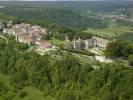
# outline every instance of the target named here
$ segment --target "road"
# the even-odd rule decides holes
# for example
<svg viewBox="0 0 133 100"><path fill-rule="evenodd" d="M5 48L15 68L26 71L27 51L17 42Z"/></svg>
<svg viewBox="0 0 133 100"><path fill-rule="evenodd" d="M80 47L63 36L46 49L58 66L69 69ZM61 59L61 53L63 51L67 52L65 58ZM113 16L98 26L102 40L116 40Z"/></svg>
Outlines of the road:
<svg viewBox="0 0 133 100"><path fill-rule="evenodd" d="M81 59L81 61L85 62L89 62L96 61L107 63L113 63L114 62L113 59L106 58L106 57L101 55L97 56L92 56L84 55L76 53L72 53L71 51L71 54ZM64 53L68 51L62 50L63 53L64 51Z"/></svg>

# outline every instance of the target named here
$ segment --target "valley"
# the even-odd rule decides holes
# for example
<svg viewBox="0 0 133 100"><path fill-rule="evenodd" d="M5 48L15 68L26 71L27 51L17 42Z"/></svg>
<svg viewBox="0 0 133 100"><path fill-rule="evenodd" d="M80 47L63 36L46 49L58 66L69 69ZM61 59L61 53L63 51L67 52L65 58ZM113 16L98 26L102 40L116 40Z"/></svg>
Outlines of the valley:
<svg viewBox="0 0 133 100"><path fill-rule="evenodd" d="M50 1L52 2L44 1L0 1L0 23L0 100L133 100L133 53L133 21L132 23L133 15L133 2L131 1L59 1Z"/></svg>

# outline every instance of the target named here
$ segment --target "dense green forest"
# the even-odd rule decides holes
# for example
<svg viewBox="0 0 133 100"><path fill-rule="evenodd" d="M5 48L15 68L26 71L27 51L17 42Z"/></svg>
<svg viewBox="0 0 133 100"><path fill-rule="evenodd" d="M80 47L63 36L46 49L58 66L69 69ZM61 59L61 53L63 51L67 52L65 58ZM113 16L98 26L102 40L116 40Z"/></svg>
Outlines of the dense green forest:
<svg viewBox="0 0 133 100"><path fill-rule="evenodd" d="M133 46L132 42L124 41L119 41L121 40L117 41L107 44L109 45L106 47L106 52L105 52L107 56L111 56L118 57L128 58L128 56L133 54Z"/></svg>
<svg viewBox="0 0 133 100"><path fill-rule="evenodd" d="M0 73L11 76L10 79L10 83L13 88L15 89L11 89L7 87L4 83L0 82L0 98L3 100L13 100L17 96L20 100L25 98L28 94L24 89L24 87L30 86L35 87L41 90L43 94L44 98L48 96L49 96L55 100L132 100L133 98L132 92L133 92L133 84L131 80L133 80L133 69L125 65L120 62L109 64L94 62L81 63L78 58L69 54L70 53L63 54L58 52L61 57L62 58L56 59L55 59L49 55L41 56L32 51L29 52L28 48L29 48L26 44L16 43L14 37L10 37L6 36L9 40L9 44L6 44L4 40L0 39Z"/></svg>
<svg viewBox="0 0 133 100"><path fill-rule="evenodd" d="M133 46L132 42L128 41L119 41L121 40L113 42L112 42L108 44L105 51L105 55L108 57L115 57L124 59L128 60L130 65L133 66Z"/></svg>
<svg viewBox="0 0 133 100"><path fill-rule="evenodd" d="M80 15L80 13L71 11L71 10L60 8L61 9L57 8L48 8L44 7L40 8L26 8L14 7L16 8L12 7L7 7L5 8L0 10L0 14L4 16L4 15L11 16L11 18L17 19L21 21L29 22L34 23L34 24L38 22L39 24L40 22L44 25L48 24L46 22L57 24L59 26L71 28L74 28L85 29L89 27L96 28L102 28L107 26L107 24L106 23L95 18L90 18L83 16Z"/></svg>
<svg viewBox="0 0 133 100"><path fill-rule="evenodd" d="M25 21L33 20L31 22L36 21L37 23L37 20L44 24L45 26L46 22L51 22L58 25L63 26L78 28L103 28L107 27L107 23L100 20L96 18L96 13L105 13L110 14L108 13L115 14L121 14L128 15L132 16L132 11L133 5L132 7L132 2L128 1L129 2L124 3L126 2L20 2L0 2L1 4L2 5L6 7L2 9L0 9L1 14L11 16L22 20ZM90 12L92 13L89 13ZM0 16L1 17L2 15ZM91 17L92 16L94 17Z"/></svg>

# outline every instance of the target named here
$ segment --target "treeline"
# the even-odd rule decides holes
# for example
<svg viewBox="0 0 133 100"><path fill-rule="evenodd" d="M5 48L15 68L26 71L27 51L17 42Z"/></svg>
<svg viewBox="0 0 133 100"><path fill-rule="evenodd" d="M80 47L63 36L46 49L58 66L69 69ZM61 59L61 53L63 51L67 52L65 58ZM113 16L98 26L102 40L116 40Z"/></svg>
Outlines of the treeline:
<svg viewBox="0 0 133 100"><path fill-rule="evenodd" d="M128 27L133 27L133 22L132 21L124 20L117 20L117 24L119 25L130 26Z"/></svg>
<svg viewBox="0 0 133 100"><path fill-rule="evenodd" d="M83 11L86 10L84 11L91 10L97 12L111 12L117 10L115 9L120 9L124 10L132 8L133 3L132 1L116 2L108 2L102 1L104 2L98 2L84 1L74 2L76 1L71 2L67 1L61 2L43 2L45 1L41 2L43 1L29 2L22 1L20 2L15 1L11 2L9 1L7 2L3 1L3 3L1 0L0 4L1 2L1 5L8 7L19 7L23 8L23 7L27 8L42 7L57 8L67 8L71 9L75 11L75 10L79 11Z"/></svg>
<svg viewBox="0 0 133 100"><path fill-rule="evenodd" d="M128 60L129 60L130 65L132 65L133 67L133 43L129 41L123 41L117 40L117 41L109 43L107 47L106 48L105 55L109 57L115 57L122 58Z"/></svg>
<svg viewBox="0 0 133 100"><path fill-rule="evenodd" d="M12 16L18 19L26 21L32 21L36 20L36 21L38 20L52 22L50 23L55 23L60 26L71 28L83 29L91 27L89 28L103 28L107 26L107 23L106 23L95 18L90 18L83 16L80 15L80 11L78 14L78 12L74 12L74 11L63 8L55 8L41 7L35 8L37 7L31 8L14 7L6 7L8 8L1 9L0 12L10 16ZM45 23L44 24L45 26Z"/></svg>
<svg viewBox="0 0 133 100"><path fill-rule="evenodd" d="M24 90L22 89L26 86L31 86L36 87L42 91L44 96L44 97L49 95L53 97L57 100L132 100L133 98L132 94L133 92L133 82L130 80L133 80L133 69L131 68L125 67L125 65L119 64L118 63L114 64L107 64L96 62L92 64L93 63L91 63L81 64L79 60L75 57L69 54L62 55L61 58L57 59L53 58L49 55L41 56L32 51L28 52L28 47L24 45L26 44L21 44L21 46L26 48L21 48L17 46L20 43L15 44L17 43L12 39L14 38L7 38L9 39L9 43L7 46L4 41L1 40L0 45L0 72L11 76L10 80L11 84L15 87L15 89L10 95L6 95L7 91L8 93L8 89L6 89L4 85L0 85L0 90L1 88L3 92L0 92L0 95L2 98L4 92L4 96L3 98L6 98L6 100L14 100L14 93L19 90ZM24 97L26 93L21 92L20 99Z"/></svg>
<svg viewBox="0 0 133 100"><path fill-rule="evenodd" d="M104 53L108 56L112 56L117 57L127 58L128 56L133 54L133 46L132 42L125 41L121 41L120 40L113 42L109 43L107 47L106 48L106 52Z"/></svg>

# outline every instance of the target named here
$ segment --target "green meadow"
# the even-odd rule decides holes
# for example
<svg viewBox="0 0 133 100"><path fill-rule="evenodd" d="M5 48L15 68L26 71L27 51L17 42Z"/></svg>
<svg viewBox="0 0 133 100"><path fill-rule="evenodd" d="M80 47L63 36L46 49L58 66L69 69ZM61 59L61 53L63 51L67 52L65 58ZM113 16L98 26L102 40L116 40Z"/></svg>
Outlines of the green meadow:
<svg viewBox="0 0 133 100"><path fill-rule="evenodd" d="M96 29L92 28L87 28L89 29L85 30L85 32L94 34L95 35L101 36L107 38L112 38L116 37L119 38L119 35L121 39L127 39L127 35L125 38L126 33L130 33L133 32L133 27L122 25L118 25L117 23L113 22L107 22L109 23L107 27L105 28L100 28ZM131 33L130 36L132 35L133 36Z"/></svg>
<svg viewBox="0 0 133 100"><path fill-rule="evenodd" d="M65 44L66 41L64 41L54 38L53 38L50 40L48 41L50 42L54 45L60 46Z"/></svg>

